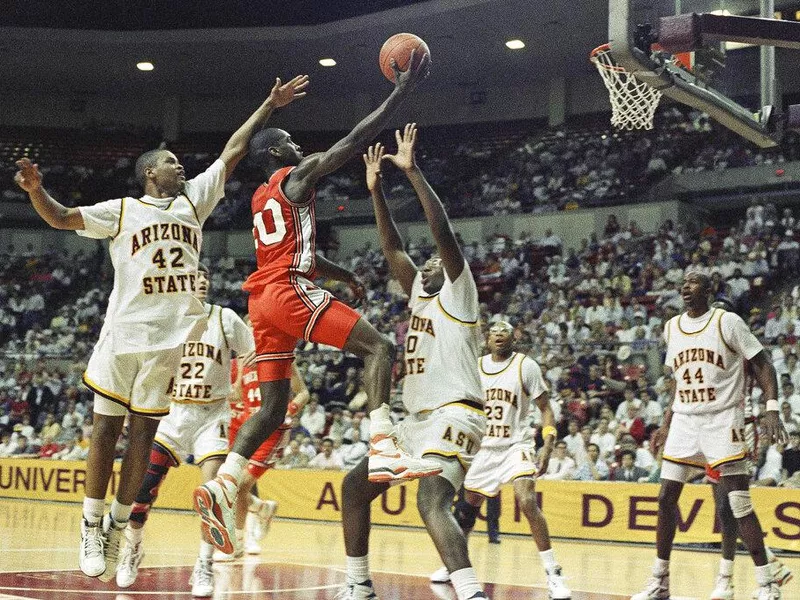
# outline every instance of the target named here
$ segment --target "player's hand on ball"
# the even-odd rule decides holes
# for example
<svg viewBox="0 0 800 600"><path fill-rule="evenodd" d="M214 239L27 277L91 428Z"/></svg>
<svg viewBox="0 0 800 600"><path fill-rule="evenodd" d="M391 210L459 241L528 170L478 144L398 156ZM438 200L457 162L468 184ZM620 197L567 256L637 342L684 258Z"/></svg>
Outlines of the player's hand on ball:
<svg viewBox="0 0 800 600"><path fill-rule="evenodd" d="M767 411L760 419L760 424L762 431L764 437L769 444L776 443L785 444L788 440L788 435L783 425L780 420L778 411Z"/></svg>
<svg viewBox="0 0 800 600"><path fill-rule="evenodd" d="M15 174L14 181L26 192L31 193L40 187L42 182L42 176L37 164L33 164L27 157L16 161L16 165L20 170Z"/></svg>
<svg viewBox="0 0 800 600"><path fill-rule="evenodd" d="M415 149L417 138L417 127L416 123L408 123L401 134L400 130L396 130L395 135L398 147L396 153L392 155L385 155L383 158L390 161L400 169L406 172L416 168Z"/></svg>
<svg viewBox="0 0 800 600"><path fill-rule="evenodd" d="M392 58L391 67L395 74L396 89L406 92L411 92L418 84L429 76L431 63L430 55L426 53L416 68L409 68L405 71L401 71L398 66L396 61ZM416 49L411 52L408 64L413 66L415 54L417 50Z"/></svg>
<svg viewBox="0 0 800 600"><path fill-rule="evenodd" d="M353 274L347 283L354 297L354 303L356 307L361 306L366 297L366 288L364 284L357 275Z"/></svg>
<svg viewBox="0 0 800 600"><path fill-rule="evenodd" d="M281 79L277 78L269 96L268 101L273 107L278 108L282 107L290 103L296 99L303 97L308 93L304 91L309 84L309 75L300 75L295 77L287 83L282 84Z"/></svg>
<svg viewBox="0 0 800 600"><path fill-rule="evenodd" d="M366 183L369 191L373 191L380 182L381 172L381 163L385 153L385 149L380 142L374 145L369 147L363 157L366 167Z"/></svg>

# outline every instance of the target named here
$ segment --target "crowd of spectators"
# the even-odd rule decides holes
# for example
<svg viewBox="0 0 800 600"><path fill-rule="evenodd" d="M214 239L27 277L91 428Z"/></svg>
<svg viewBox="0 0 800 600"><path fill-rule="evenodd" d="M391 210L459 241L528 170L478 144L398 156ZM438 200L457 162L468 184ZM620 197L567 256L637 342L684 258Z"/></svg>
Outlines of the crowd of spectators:
<svg viewBox="0 0 800 600"><path fill-rule="evenodd" d="M657 231L643 232L634 221L624 225L611 215L602 234L583 240L579 248L565 249L558 236L549 231L540 239L525 234L514 240L500 233L462 246L479 286L483 324L503 319L513 323L516 345L538 361L549 384L560 437L544 479L657 480L660 460L649 451L648 437L659 424L670 399L661 366L660 333L664 322L683 308L678 286L687 267L710 274L714 296L727 295L771 353L780 378L783 422L790 431L800 429L800 368L799 364L800 287L787 288L785 273L798 273L800 247L795 240L795 216L768 204L753 203L730 230L690 230L667 220ZM28 249L6 248L0 258L0 309L4 324L0 346L0 431L4 431L0 455L76 458L84 452L91 426L92 397L79 381L82 369L99 331L111 282L101 252L65 257L54 254L35 256ZM298 366L309 388L312 401L292 425L292 440L278 468L349 468L367 452L368 422L361 361L342 352L308 343L298 347ZM391 410L394 420L402 419L403 348L407 332L408 310L399 285L389 275L381 250L366 245L352 256L336 259L359 274L369 291L361 312L398 346ZM247 306L240 286L254 265L227 257L211 260L211 301L243 312ZM762 448L757 479L763 485L800 485L797 436L791 446ZM407 252L419 264L433 249L424 239L408 243ZM346 301L350 290L337 284L322 282ZM530 424L538 434L541 417L535 409Z"/></svg>

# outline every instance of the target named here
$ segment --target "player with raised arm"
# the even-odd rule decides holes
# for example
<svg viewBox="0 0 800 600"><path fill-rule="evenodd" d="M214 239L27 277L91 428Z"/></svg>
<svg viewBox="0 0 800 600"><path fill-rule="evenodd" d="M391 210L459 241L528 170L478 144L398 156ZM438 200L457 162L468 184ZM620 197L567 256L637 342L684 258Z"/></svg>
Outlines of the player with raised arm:
<svg viewBox="0 0 800 600"><path fill-rule="evenodd" d="M82 572L109 582L115 575L121 539L148 465L152 442L161 417L169 413L171 396L168 388L181 359L183 343L204 329L207 318L201 302L194 296L202 235L202 226L224 194L224 183L247 152L251 136L275 110L304 95L308 77L299 76L284 84L277 80L268 98L230 138L220 156L206 171L188 182L176 155L166 150L147 151L136 160L135 172L145 194L142 198L121 198L79 208L67 208L55 200L43 187L39 167L26 158L19 160L15 181L29 196L35 210L50 226L98 239L112 238L109 246L115 277L104 324L84 376L85 385L95 392L93 426L87 463L79 561ZM113 467L116 445L127 414L129 418L129 443L122 462L116 496L104 518L106 494Z"/></svg>
<svg viewBox="0 0 800 600"><path fill-rule="evenodd" d="M480 357L479 364L487 421L486 433L464 481L465 497L455 505L455 517L466 535L473 529L479 509L485 498L496 497L502 484L512 482L518 505L527 519L546 572L549 596L553 600L565 600L571 598L571 592L566 586L552 548L547 523L536 501L535 478L537 473L546 471L557 433L547 385L538 364L527 355L513 351L513 328L510 323L500 321L492 324L486 341L491 354ZM542 434L545 442L539 464L535 464L535 447L529 422L531 399L535 402L542 415ZM447 567L442 567L430 577L432 583L446 583L451 580Z"/></svg>
<svg viewBox="0 0 800 600"><path fill-rule="evenodd" d="M311 281L318 276L346 282L358 298L364 295L363 285L353 273L327 260L315 251L315 186L322 177L333 172L353 157L383 129L396 109L428 74L430 59L427 53L416 66L401 73L394 62L396 85L389 97L346 136L325 152L304 156L287 131L270 128L256 133L250 145L252 158L264 168L268 180L254 192L252 204L257 270L246 281L244 289L249 292L249 312L255 335L262 406L240 429L230 453L217 478L195 490L195 508L204 520L218 548L225 553L232 553L235 534L233 511L236 493L249 459L257 449L284 421L289 400L290 373L296 344L302 339L339 348L363 358L365 367L364 381L370 410L370 477L404 480L434 475L439 471L431 461L411 457L396 444L388 409L395 348L391 341L354 310Z"/></svg>
<svg viewBox="0 0 800 600"><path fill-rule="evenodd" d="M453 497L464 481L465 473L478 450L486 425L478 366L480 339L478 291L472 274L462 254L443 205L424 177L415 160L416 125L408 124L402 134L396 133L398 147L396 155L385 155L381 144L370 148L365 156L367 185L372 196L382 248L392 274L409 297L411 319L405 349L403 391L403 402L409 414L397 427L398 440L414 457L424 457L438 465L441 475L419 481L417 505L428 532L449 572L459 600L486 598L469 560L466 537L451 511ZM347 561L346 586L337 598L348 600L376 599L371 581L368 560L371 502L389 488L394 479L388 472L382 480L370 477L368 462L365 458L344 479L342 490L342 514ZM384 159L392 162L406 174L421 203L439 253L418 270L405 250L383 194L381 182L381 166Z"/></svg>
<svg viewBox="0 0 800 600"><path fill-rule="evenodd" d="M140 564L144 556L143 529L159 490L170 469L193 455L195 464L200 467L203 479L207 481L214 477L228 452L228 439L226 431L230 418L228 399L231 389L230 375L232 351L239 357L253 356L255 346L251 330L232 309L204 303L208 324L201 337L184 343L181 362L171 385L172 405L170 412L160 422L152 447L148 469L134 503L116 576L117 586L128 589L136 581ZM214 594L214 582L212 564L213 544L202 538L197 560L190 580L193 597L207 597ZM207 269L201 264L198 271L197 298L203 303L207 297L209 277Z"/></svg>
<svg viewBox="0 0 800 600"><path fill-rule="evenodd" d="M709 306L710 280L705 274L690 270L685 274L681 292L687 311L671 319L665 324L664 337L667 347L665 364L672 369L675 386L674 400L661 431L667 432L664 446L656 540L657 554L650 579L643 591L633 596L631 600L665 600L669 598L669 561L676 529L677 504L685 483L697 468L703 469L707 464L720 472L719 490L727 497L740 534L756 564L757 600L781 600L781 592L766 553L761 526L753 508L749 490L750 469L745 431L744 401L745 361L749 363L756 379L767 399L767 411L761 418L761 428L768 443L785 441L787 435L778 417L777 382L775 370L763 347L738 315Z"/></svg>

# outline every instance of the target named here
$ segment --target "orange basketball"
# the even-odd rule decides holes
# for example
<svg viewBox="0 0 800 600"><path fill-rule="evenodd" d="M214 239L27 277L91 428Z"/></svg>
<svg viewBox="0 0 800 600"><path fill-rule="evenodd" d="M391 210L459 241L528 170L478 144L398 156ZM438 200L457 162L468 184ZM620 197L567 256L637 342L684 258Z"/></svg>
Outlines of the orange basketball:
<svg viewBox="0 0 800 600"><path fill-rule="evenodd" d="M409 63L412 51L416 50L414 57L414 68L418 65L425 54L430 54L428 46L420 37L410 33L399 33L388 38L381 48L379 60L379 64L382 72L389 81L395 83L395 75L391 65L391 59L395 60L399 69L403 72L409 68Z"/></svg>

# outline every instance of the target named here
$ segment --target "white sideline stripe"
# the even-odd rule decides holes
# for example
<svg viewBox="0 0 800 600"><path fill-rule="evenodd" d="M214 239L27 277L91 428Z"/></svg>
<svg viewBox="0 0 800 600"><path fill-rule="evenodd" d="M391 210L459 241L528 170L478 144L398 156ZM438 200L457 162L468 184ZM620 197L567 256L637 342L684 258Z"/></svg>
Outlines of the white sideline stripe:
<svg viewBox="0 0 800 600"><path fill-rule="evenodd" d="M148 591L110 590L86 590L85 588L75 589L41 588L6 587L0 585L0 590L35 592L80 594L125 595L147 595L162 594L172 596L191 596L191 591L179 592L152 590ZM265 590L261 590L254 592L249 590L235 591L225 591L225 596L242 595L251 595L255 593L262 594L278 594L292 592L317 591L341 588L344 582L340 583L320 586ZM12 596L0 595L0 599L5 598L9 598L25 600L36 600L29 597Z"/></svg>

